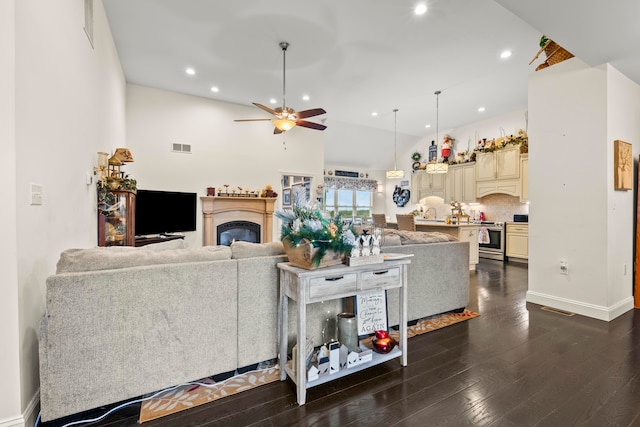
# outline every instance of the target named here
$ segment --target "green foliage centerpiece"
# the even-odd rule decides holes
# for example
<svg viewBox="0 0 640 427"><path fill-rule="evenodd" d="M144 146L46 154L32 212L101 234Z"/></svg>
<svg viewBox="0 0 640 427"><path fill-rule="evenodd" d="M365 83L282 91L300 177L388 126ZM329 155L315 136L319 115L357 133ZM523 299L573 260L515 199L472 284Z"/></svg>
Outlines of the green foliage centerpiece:
<svg viewBox="0 0 640 427"><path fill-rule="evenodd" d="M275 212L276 217L282 220L281 237L291 263L300 267L310 269L342 263L344 258L349 255L356 244L358 233L350 226L344 225L340 215L332 216L309 204L301 204L295 194L291 209L281 210Z"/></svg>

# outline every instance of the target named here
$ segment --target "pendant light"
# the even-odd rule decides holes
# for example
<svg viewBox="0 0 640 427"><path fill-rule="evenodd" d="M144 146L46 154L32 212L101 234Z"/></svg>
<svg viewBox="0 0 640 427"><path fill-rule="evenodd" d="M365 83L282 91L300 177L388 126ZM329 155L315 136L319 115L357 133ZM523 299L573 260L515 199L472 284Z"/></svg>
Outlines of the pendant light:
<svg viewBox="0 0 640 427"><path fill-rule="evenodd" d="M426 168L426 172L432 174L440 174L448 172L448 163L438 163L436 159L427 164ZM438 90L433 93L436 95L436 141L439 141L439 96L442 91Z"/></svg>
<svg viewBox="0 0 640 427"><path fill-rule="evenodd" d="M394 170L390 170L386 171L386 179L400 179L404 177L404 170L398 170L397 165L397 146L396 142L397 134L397 115L398 109L393 109L394 115Z"/></svg>

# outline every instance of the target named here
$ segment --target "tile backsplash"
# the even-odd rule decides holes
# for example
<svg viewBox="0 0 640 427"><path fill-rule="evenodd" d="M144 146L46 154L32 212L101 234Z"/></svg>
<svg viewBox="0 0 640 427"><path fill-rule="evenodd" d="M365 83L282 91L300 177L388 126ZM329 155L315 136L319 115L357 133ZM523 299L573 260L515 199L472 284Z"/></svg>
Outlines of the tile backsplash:
<svg viewBox="0 0 640 427"><path fill-rule="evenodd" d="M519 197L502 194L492 194L484 197L478 200L478 203L470 204L462 204L463 211L471 215L472 219L479 219L479 212L484 212L486 221L505 222L512 222L514 214L529 214L529 205L525 203L520 202ZM444 203L443 199L438 197L428 197L421 200L417 206L422 208L426 213L429 208L428 217L433 218L433 210L436 210L436 218L443 218L451 213L451 207L449 203Z"/></svg>

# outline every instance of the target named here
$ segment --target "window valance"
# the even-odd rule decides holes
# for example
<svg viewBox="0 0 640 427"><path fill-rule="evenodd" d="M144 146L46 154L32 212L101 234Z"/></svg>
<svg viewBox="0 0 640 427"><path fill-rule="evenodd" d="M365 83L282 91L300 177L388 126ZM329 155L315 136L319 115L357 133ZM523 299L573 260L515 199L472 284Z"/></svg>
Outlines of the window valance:
<svg viewBox="0 0 640 427"><path fill-rule="evenodd" d="M376 191L377 185L377 181L369 179L348 178L344 177L332 177L324 176L324 184L325 188L335 189L340 190L349 190L372 191Z"/></svg>

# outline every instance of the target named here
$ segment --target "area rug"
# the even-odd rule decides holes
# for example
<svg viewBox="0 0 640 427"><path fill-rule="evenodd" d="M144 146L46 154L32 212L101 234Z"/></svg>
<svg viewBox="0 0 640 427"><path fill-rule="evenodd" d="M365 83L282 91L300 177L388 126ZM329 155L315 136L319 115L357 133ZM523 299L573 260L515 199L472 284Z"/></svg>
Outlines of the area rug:
<svg viewBox="0 0 640 427"><path fill-rule="evenodd" d="M237 374L225 380L215 381L213 377L203 379L193 383L181 385L158 393L141 405L139 422L142 423L210 402L279 380L280 374L276 359L258 364L256 370ZM436 330L477 317L479 314L465 309L462 313L447 313L421 319L416 323L408 327L407 332L408 338ZM397 331L390 334L397 336Z"/></svg>

